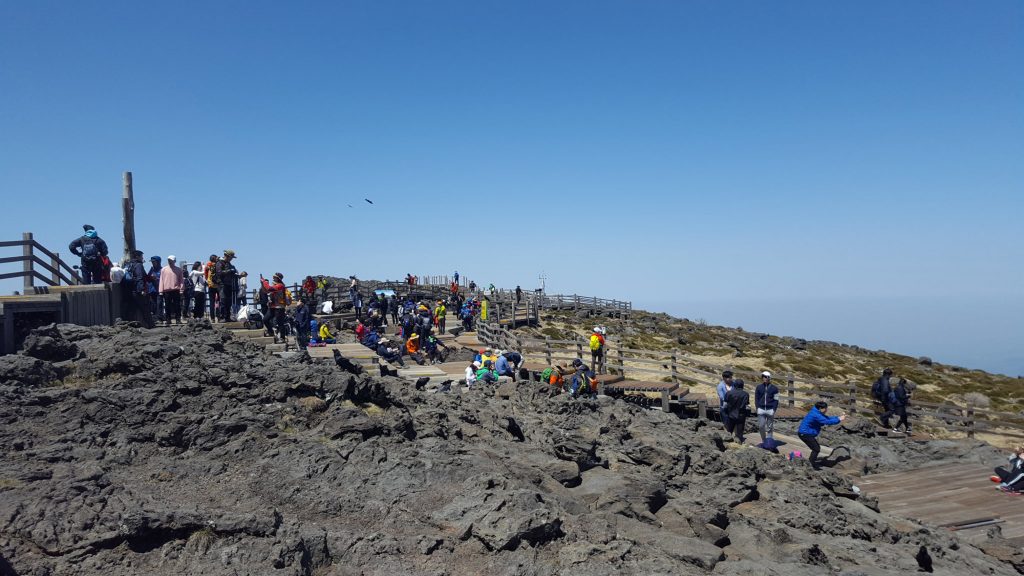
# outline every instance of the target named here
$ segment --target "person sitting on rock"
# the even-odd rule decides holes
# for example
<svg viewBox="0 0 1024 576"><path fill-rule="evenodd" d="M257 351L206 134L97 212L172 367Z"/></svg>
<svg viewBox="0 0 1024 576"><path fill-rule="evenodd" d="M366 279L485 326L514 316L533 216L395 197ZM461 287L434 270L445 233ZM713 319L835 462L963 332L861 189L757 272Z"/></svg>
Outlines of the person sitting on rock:
<svg viewBox="0 0 1024 576"><path fill-rule="evenodd" d="M499 354L496 359L495 368L499 376L506 376L511 377L514 382L516 379L515 371L512 365L504 354Z"/></svg>
<svg viewBox="0 0 1024 576"><path fill-rule="evenodd" d="M749 412L749 394L744 389L744 383L742 379L733 380L732 386L725 396L725 406L723 414L728 416L722 420L727 421L726 430L733 435L737 443L743 444L745 439L744 437L746 420Z"/></svg>
<svg viewBox="0 0 1024 576"><path fill-rule="evenodd" d="M996 488L1010 492L1020 492L1024 491L1024 445L1019 445L1009 457L1009 468L1001 466L994 469L996 475L991 477L992 481L1001 483Z"/></svg>
<svg viewBox="0 0 1024 576"><path fill-rule="evenodd" d="M493 363L490 359L483 362L482 367L476 372L476 380L480 383L498 383L499 376L496 370L494 370Z"/></svg>
<svg viewBox="0 0 1024 576"><path fill-rule="evenodd" d="M472 387L476 382L476 373L480 368L480 364L474 361L470 363L467 367L465 371L465 377L467 386Z"/></svg>
<svg viewBox="0 0 1024 576"><path fill-rule="evenodd" d="M376 351L381 358L388 362L398 363L400 366L405 367L401 352L398 348L394 347L388 338L384 338L379 341Z"/></svg>
<svg viewBox="0 0 1024 576"><path fill-rule="evenodd" d="M846 419L846 415L842 414L837 417L831 417L827 416L828 404L824 401L818 401L801 422L798 429L798 436L811 450L810 456L809 460L813 468L818 469L817 457L820 451L820 445L817 440L817 438L822 428L827 425L837 425Z"/></svg>
<svg viewBox="0 0 1024 576"><path fill-rule="evenodd" d="M331 332L329 326L329 322L323 322L319 328L319 341L326 344L332 344L337 342L334 336Z"/></svg>

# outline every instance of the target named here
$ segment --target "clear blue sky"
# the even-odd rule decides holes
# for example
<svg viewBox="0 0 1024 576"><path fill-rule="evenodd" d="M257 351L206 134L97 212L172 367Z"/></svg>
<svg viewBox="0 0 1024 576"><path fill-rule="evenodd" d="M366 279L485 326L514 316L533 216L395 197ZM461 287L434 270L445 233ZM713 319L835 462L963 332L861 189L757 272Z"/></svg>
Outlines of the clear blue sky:
<svg viewBox="0 0 1024 576"><path fill-rule="evenodd" d="M0 225L8 238L32 230L44 244L64 249L85 223L94 224L116 251L120 245L120 173L135 172L139 245L146 253L194 258L231 247L249 272L360 274L366 278L459 271L486 283L532 287L545 270L549 289L631 299L692 317L682 302L893 299L1016 303L1018 315L1024 289L1024 3L1015 0L984 2L487 2L61 2L0 0ZM1022 349L1018 330L1001 337Z"/></svg>

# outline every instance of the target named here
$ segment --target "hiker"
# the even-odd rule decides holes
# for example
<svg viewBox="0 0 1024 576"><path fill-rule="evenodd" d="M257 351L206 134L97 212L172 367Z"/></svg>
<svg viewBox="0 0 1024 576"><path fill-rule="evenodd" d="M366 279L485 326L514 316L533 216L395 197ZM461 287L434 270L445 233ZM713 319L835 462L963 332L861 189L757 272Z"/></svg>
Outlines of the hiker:
<svg viewBox="0 0 1024 576"><path fill-rule="evenodd" d="M401 303L399 302L398 295L394 294L389 300L388 308L390 313L391 319L391 325L395 326L399 326L399 317L401 309Z"/></svg>
<svg viewBox="0 0 1024 576"><path fill-rule="evenodd" d="M330 283L328 279L322 275L319 275L316 284L316 288L320 296L319 300L323 301L327 299L327 293Z"/></svg>
<svg viewBox="0 0 1024 576"><path fill-rule="evenodd" d="M726 426L726 431L733 435L736 440L739 444L743 444L745 439L744 435L745 429L746 419L749 413L749 394L744 389L744 383L742 379L737 379L733 381L731 389L727 393L725 397L725 405L723 414L729 415Z"/></svg>
<svg viewBox="0 0 1024 576"><path fill-rule="evenodd" d="M294 314L294 320L296 328L296 338L298 346L301 350L306 349L310 339L312 315L308 303L308 295L299 299Z"/></svg>
<svg viewBox="0 0 1024 576"><path fill-rule="evenodd" d="M357 291L350 291L350 295L357 319L362 318L362 310L363 304L361 294Z"/></svg>
<svg viewBox="0 0 1024 576"><path fill-rule="evenodd" d="M355 329L355 334L357 338L357 341L361 342L367 336L368 330L364 323L360 320L357 320L357 325Z"/></svg>
<svg viewBox="0 0 1024 576"><path fill-rule="evenodd" d="M175 255L168 255L167 263L160 272L158 289L165 307L164 318L165 326L170 326L172 318L176 324L181 324L181 300L184 276L182 270L176 264L176 259Z"/></svg>
<svg viewBox="0 0 1024 576"><path fill-rule="evenodd" d="M72 253L80 258L80 276L83 284L100 284L103 271L102 261L108 254L108 249L105 241L101 239L93 226L86 224L82 226L85 234L69 243L69 249Z"/></svg>
<svg viewBox="0 0 1024 576"><path fill-rule="evenodd" d="M215 276L215 270L219 257L215 254L211 254L208 261L204 266L204 275L207 288L207 300L209 307L210 322L215 322L217 317L217 304L219 300L219 285Z"/></svg>
<svg viewBox="0 0 1024 576"><path fill-rule="evenodd" d="M244 271L238 275L237 284L236 298L233 309L236 319L240 320L238 316L239 311L247 306L247 296L248 292L247 281L248 272Z"/></svg>
<svg viewBox="0 0 1024 576"><path fill-rule="evenodd" d="M419 308L419 314L417 318L415 330L423 338L430 336L433 328L433 316L430 311L425 305L421 304Z"/></svg>
<svg viewBox="0 0 1024 576"><path fill-rule="evenodd" d="M332 344L336 343L336 339L332 333L329 326L330 323L328 321L324 321L319 325L319 329L318 342L326 344Z"/></svg>
<svg viewBox="0 0 1024 576"><path fill-rule="evenodd" d="M222 322L227 322L231 321L238 288L238 272L236 267L232 263L235 257L235 252L229 249L223 251L223 257L216 263L214 271L220 289L219 298L219 316Z"/></svg>
<svg viewBox="0 0 1024 576"><path fill-rule="evenodd" d="M434 309L433 313L434 317L434 323L440 334L445 334L446 325L446 319L447 309L443 301L444 300L439 300L437 305Z"/></svg>
<svg viewBox="0 0 1024 576"><path fill-rule="evenodd" d="M476 380L480 383L497 383L499 377L493 366L493 362L489 360L482 363L482 367L476 373Z"/></svg>
<svg viewBox="0 0 1024 576"><path fill-rule="evenodd" d="M733 381L733 372L728 370L727 370L722 373L722 380L716 385L716 390L719 400L720 410L723 426L728 430L728 414L726 410L726 396L728 391L732 389Z"/></svg>
<svg viewBox="0 0 1024 576"><path fill-rule="evenodd" d="M307 299L307 304L314 307L316 302L315 298L315 294L317 286L317 282L308 274L301 285L302 296Z"/></svg>
<svg viewBox="0 0 1024 576"><path fill-rule="evenodd" d="M999 482L998 489L1010 492L1020 492L1024 491L1024 445L1019 445L1009 457L1009 468L1001 466L994 469L995 475L990 478L995 482Z"/></svg>
<svg viewBox="0 0 1024 576"><path fill-rule="evenodd" d="M564 378L563 376L566 371L562 366L553 366L545 369L540 375L541 382L547 384L561 388L564 388Z"/></svg>
<svg viewBox="0 0 1024 576"><path fill-rule="evenodd" d="M459 284L459 280L460 276L458 271L456 270L453 275L454 281L453 279L453 284L457 287Z"/></svg>
<svg viewBox="0 0 1024 576"><path fill-rule="evenodd" d="M146 294L150 301L150 306L151 314L159 321L164 320L163 300L160 296L159 287L160 275L162 268L162 260L160 256L152 256L150 259L150 267L147 272L146 281Z"/></svg>
<svg viewBox="0 0 1024 576"><path fill-rule="evenodd" d="M755 388L755 406L758 419L758 430L763 444L766 439L773 439L775 414L778 408L778 399L779 389L771 381L771 373L766 370L761 373L762 382Z"/></svg>
<svg viewBox="0 0 1024 576"><path fill-rule="evenodd" d="M517 375L522 367L523 362L523 358L520 353L513 351L503 351L500 355L506 358L512 369Z"/></svg>
<svg viewBox="0 0 1024 576"><path fill-rule="evenodd" d="M578 358L573 360L573 365L576 370L572 378L569 389L569 396L575 398L583 395L587 395L593 398L596 397L596 388L594 380L594 372Z"/></svg>
<svg viewBox="0 0 1024 576"><path fill-rule="evenodd" d="M889 417L894 414L900 417L896 424L892 429L893 432L899 432L900 425L904 426L906 434L912 434L912 428L909 423L907 410L911 393L909 389L909 384L905 378L900 378L895 388L890 391L888 399L888 403L889 407L883 417L884 421L883 425L888 428Z"/></svg>
<svg viewBox="0 0 1024 576"><path fill-rule="evenodd" d="M391 341L386 338L379 340L376 348L377 354L387 362L395 362L404 368L405 366L402 356L401 350L391 345Z"/></svg>
<svg viewBox="0 0 1024 576"><path fill-rule="evenodd" d="M593 332L589 340L589 344L592 356L592 364L598 373L604 373L605 328L602 327L594 327Z"/></svg>
<svg viewBox="0 0 1024 576"><path fill-rule="evenodd" d="M273 285L269 282L261 275L261 284L267 295L269 302L269 316L265 315L265 325L268 335L275 337L275 343L278 343L284 339L287 333L285 323L285 310L288 306L286 288L283 282L283 275L279 272L274 274L273 279ZM273 334L273 323L276 323L278 335ZM321 337L323 334L321 327Z"/></svg>
<svg viewBox="0 0 1024 576"><path fill-rule="evenodd" d="M349 291L350 299L354 302L356 298L356 294L359 292L359 282L355 275L350 275L349 278L350 282Z"/></svg>
<svg viewBox="0 0 1024 576"><path fill-rule="evenodd" d="M465 370L465 377L467 387L472 387L476 382L476 371L480 368L480 364L474 361L469 364Z"/></svg>
<svg viewBox="0 0 1024 576"><path fill-rule="evenodd" d="M135 309L135 317L145 328L152 328L154 324L151 307L151 303L147 291L147 274L143 262L143 251L135 250L125 268L125 275L122 285L127 287L126 293L131 304Z"/></svg>
<svg viewBox="0 0 1024 576"><path fill-rule="evenodd" d="M474 319L472 309L468 304L463 308L462 316L462 320L463 328L465 332L469 332L473 330L473 323Z"/></svg>
<svg viewBox="0 0 1024 576"><path fill-rule="evenodd" d="M887 402L887 397L890 390L890 379L893 373L892 369L886 367L880 376L873 384L871 388L871 395L874 401L875 412L883 415L881 419L882 424L887 428L887 417L883 414L888 411Z"/></svg>
<svg viewBox="0 0 1024 576"><path fill-rule="evenodd" d="M820 445L817 440L823 426L830 425L837 425L846 419L846 415L842 413L839 417L834 417L827 416L828 404L824 401L817 401L814 406L802 420L798 429L798 436L811 450L809 461L814 469L818 469L817 458L820 451Z"/></svg>
<svg viewBox="0 0 1024 576"><path fill-rule="evenodd" d="M420 335L416 333L412 333L405 343L405 349L410 358L418 364L422 366L425 362L422 355L419 353L420 347Z"/></svg>
<svg viewBox="0 0 1024 576"><path fill-rule="evenodd" d="M495 369L499 376L510 376L514 382L516 379L515 371L512 365L504 354L499 354L495 363Z"/></svg>
<svg viewBox="0 0 1024 576"><path fill-rule="evenodd" d="M432 336L429 336L426 341L422 343L422 348L427 357L427 361L431 364L440 363L444 363L451 350L439 340Z"/></svg>
<svg viewBox="0 0 1024 576"><path fill-rule="evenodd" d="M476 291L477 287L476 282L471 280L468 287L471 293Z"/></svg>
<svg viewBox="0 0 1024 576"><path fill-rule="evenodd" d="M197 261L193 265L189 275L189 279L191 283L193 292L192 296L193 304L192 313L193 317L197 319L202 318L204 314L206 290L206 280L202 270L202 263Z"/></svg>
<svg viewBox="0 0 1024 576"><path fill-rule="evenodd" d="M520 286L518 285L517 285L515 290L516 296L516 302L517 304L521 303L522 296L523 292Z"/></svg>

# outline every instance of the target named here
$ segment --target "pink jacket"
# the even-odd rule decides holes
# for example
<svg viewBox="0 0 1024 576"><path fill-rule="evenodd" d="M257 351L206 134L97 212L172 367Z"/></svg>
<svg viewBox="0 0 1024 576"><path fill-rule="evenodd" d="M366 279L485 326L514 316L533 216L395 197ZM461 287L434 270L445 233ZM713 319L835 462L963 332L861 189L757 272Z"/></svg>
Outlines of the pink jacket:
<svg viewBox="0 0 1024 576"><path fill-rule="evenodd" d="M161 293L172 291L182 291L184 280L184 273L181 267L166 265L161 270L158 291Z"/></svg>

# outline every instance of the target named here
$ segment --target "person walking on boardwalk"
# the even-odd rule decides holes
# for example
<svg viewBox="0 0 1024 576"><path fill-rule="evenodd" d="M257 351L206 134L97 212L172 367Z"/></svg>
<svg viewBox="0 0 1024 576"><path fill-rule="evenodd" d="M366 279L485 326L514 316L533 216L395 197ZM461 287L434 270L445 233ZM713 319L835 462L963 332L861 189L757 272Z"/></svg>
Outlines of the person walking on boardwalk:
<svg viewBox="0 0 1024 576"><path fill-rule="evenodd" d="M214 274L216 275L218 284L220 289L219 297L220 301L219 308L219 317L223 323L231 321L238 289L238 271L233 262L235 255L234 250L224 250L222 258L216 263Z"/></svg>
<svg viewBox="0 0 1024 576"><path fill-rule="evenodd" d="M104 240L98 236L97 230L91 225L83 225L84 234L69 244L69 249L72 253L80 258L80 269L82 284L98 284L102 282L103 267L102 262L108 255L108 248Z"/></svg>
<svg viewBox="0 0 1024 576"><path fill-rule="evenodd" d="M143 263L143 252L135 249L125 267L125 275L121 285L126 287L128 296L135 313L135 319L147 328L152 328L154 324L150 300L148 296L147 280L148 276Z"/></svg>
<svg viewBox="0 0 1024 576"><path fill-rule="evenodd" d="M517 304L521 303L523 291L519 285L517 285L515 290L516 298L516 302Z"/></svg>
<svg viewBox="0 0 1024 576"><path fill-rule="evenodd" d="M994 469L995 475L990 478L995 482L999 482L998 489L1010 492L1019 492L1024 491L1024 445L1019 445L1009 457L1008 467L999 466Z"/></svg>
<svg viewBox="0 0 1024 576"><path fill-rule="evenodd" d="M728 430L728 413L726 409L726 394L732 389L733 383L733 371L727 370L722 373L722 379L716 387L717 396L719 398L720 410L723 426Z"/></svg>
<svg viewBox="0 0 1024 576"><path fill-rule="evenodd" d="M443 300L439 300L433 312L434 318L434 323L438 330L438 334L444 334L446 329L446 319L447 309Z"/></svg>
<svg viewBox="0 0 1024 576"><path fill-rule="evenodd" d="M205 276L202 269L203 267L202 263L197 261L193 265L189 277L193 288L193 305L192 314L195 319L203 318L205 306L205 298L207 289Z"/></svg>
<svg viewBox="0 0 1024 576"><path fill-rule="evenodd" d="M728 413L728 423L726 426L726 430L735 437L736 441L740 444L744 443L745 439L744 435L745 431L746 420L749 413L749 394L744 389L744 383L742 379L736 379L733 383L731 389L726 393L724 413Z"/></svg>
<svg viewBox="0 0 1024 576"><path fill-rule="evenodd" d="M905 378L900 378L897 385L893 388L889 395L888 402L889 408L886 413L890 418L893 413L900 418L892 429L893 432L898 432L901 425L905 427L905 431L908 435L912 433L912 428L908 420L908 415L907 408L909 404L911 394L910 385ZM885 421L885 425L888 429L888 419L886 416Z"/></svg>
<svg viewBox="0 0 1024 576"><path fill-rule="evenodd" d="M605 331L603 327L594 327L592 334L589 340L589 345L592 355L592 365L596 373L604 373Z"/></svg>
<svg viewBox="0 0 1024 576"><path fill-rule="evenodd" d="M771 373L766 370L761 373L762 382L755 388L755 406L758 419L758 428L762 443L767 439L773 439L775 414L778 407L778 398L779 390L771 381Z"/></svg>
<svg viewBox="0 0 1024 576"><path fill-rule="evenodd" d="M184 286L184 273L176 264L176 259L175 255L168 255L167 264L162 268L159 279L159 292L165 307L164 320L166 326L170 326L172 318L176 324L181 324L181 299Z"/></svg>
<svg viewBox="0 0 1024 576"><path fill-rule="evenodd" d="M802 420L798 429L798 436L811 450L809 459L811 464L814 469L818 469L817 457L820 451L820 445L817 439L823 427L827 425L837 425L846 419L846 415L842 413L839 417L831 416L827 416L828 404L824 401L817 401L814 406Z"/></svg>

